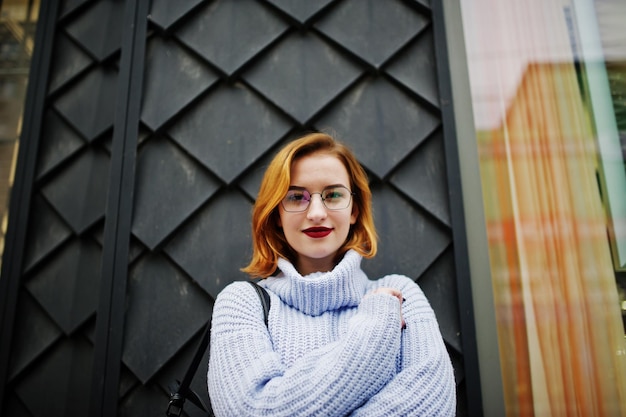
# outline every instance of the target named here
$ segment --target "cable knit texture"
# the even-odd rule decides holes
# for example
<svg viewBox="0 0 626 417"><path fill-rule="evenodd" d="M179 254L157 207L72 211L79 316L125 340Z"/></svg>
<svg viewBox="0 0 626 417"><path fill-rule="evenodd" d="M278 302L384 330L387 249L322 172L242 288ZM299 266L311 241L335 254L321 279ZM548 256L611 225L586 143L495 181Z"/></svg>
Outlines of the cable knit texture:
<svg viewBox="0 0 626 417"><path fill-rule="evenodd" d="M432 309L420 288L409 277L390 275L371 282L360 268L361 256L350 250L332 271L301 276L290 262L279 259L279 274L259 283L270 292L271 304L268 327L264 324L261 304L254 289L245 283L237 282L226 287L218 296L214 307L210 348L208 383L212 406L216 416L453 416L457 407L453 370ZM401 330L399 301L389 294L367 294L379 287L392 287L401 291L406 300L401 307L407 329Z"/></svg>

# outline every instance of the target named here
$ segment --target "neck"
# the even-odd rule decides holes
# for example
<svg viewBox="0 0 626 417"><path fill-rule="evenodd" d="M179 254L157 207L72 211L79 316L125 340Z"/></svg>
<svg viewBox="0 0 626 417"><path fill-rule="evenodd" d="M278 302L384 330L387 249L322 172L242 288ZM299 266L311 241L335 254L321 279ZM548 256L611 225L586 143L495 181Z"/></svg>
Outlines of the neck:
<svg viewBox="0 0 626 417"><path fill-rule="evenodd" d="M264 281L265 287L277 294L286 303L292 307L309 315L315 316L346 306L357 306L366 292L368 280L366 274L360 269L361 256L354 251L348 251L331 271L325 272L317 268L310 274L302 275L297 265L283 258L279 258L278 265L280 272L275 276L269 277Z"/></svg>
<svg viewBox="0 0 626 417"><path fill-rule="evenodd" d="M303 276L305 276L315 272L328 272L332 270L335 266L334 257L329 257L320 259L310 258L302 256L299 256L295 265L298 272Z"/></svg>

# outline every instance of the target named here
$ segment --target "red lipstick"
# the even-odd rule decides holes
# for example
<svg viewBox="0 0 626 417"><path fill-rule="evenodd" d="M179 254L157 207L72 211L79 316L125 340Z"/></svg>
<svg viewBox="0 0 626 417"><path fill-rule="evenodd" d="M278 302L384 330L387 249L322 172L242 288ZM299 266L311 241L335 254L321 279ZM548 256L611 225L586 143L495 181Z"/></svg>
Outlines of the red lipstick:
<svg viewBox="0 0 626 417"><path fill-rule="evenodd" d="M312 238L321 238L325 237L331 233L333 229L324 227L312 227L304 230L303 231L306 235Z"/></svg>

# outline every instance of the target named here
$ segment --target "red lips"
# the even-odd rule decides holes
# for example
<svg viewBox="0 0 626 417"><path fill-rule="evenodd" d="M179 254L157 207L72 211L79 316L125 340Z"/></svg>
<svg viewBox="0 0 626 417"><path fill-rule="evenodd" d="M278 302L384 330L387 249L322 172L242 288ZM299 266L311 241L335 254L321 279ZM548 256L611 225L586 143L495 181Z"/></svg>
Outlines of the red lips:
<svg viewBox="0 0 626 417"><path fill-rule="evenodd" d="M325 237L331 233L333 229L324 227L312 227L304 230L303 231L306 235L312 238L321 238Z"/></svg>

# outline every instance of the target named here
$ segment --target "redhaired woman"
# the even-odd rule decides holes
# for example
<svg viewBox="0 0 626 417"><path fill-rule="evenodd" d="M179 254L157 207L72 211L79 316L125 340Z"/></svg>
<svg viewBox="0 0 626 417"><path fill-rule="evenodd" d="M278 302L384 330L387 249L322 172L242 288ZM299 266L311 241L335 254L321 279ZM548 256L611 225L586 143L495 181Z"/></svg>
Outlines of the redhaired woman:
<svg viewBox="0 0 626 417"><path fill-rule="evenodd" d="M456 397L453 371L434 313L420 288L408 277L393 274L371 281L360 267L361 259L373 257L378 250L371 206L371 195L366 174L350 150L327 134L314 132L288 144L275 156L265 173L253 211L253 258L244 271L255 277L265 278L259 283L270 293L271 304L268 325L264 323L261 304L253 288L240 281L229 285L217 297L213 314L208 381L211 404L217 416L452 416L455 412Z"/></svg>

